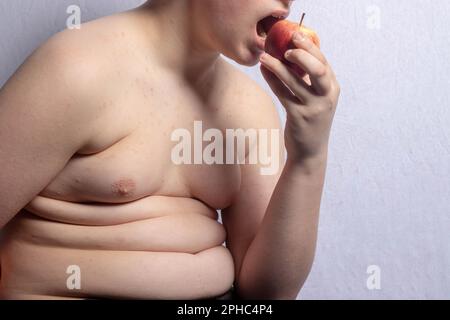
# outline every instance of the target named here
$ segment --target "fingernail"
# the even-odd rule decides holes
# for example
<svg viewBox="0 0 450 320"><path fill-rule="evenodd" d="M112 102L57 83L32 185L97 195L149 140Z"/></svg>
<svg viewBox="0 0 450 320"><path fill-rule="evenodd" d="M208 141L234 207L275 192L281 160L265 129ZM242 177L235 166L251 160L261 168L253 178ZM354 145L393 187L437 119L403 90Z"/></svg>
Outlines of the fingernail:
<svg viewBox="0 0 450 320"><path fill-rule="evenodd" d="M286 59L291 55L293 50L289 50L285 52L285 57Z"/></svg>
<svg viewBox="0 0 450 320"><path fill-rule="evenodd" d="M293 36L293 41L300 42L305 40L306 39L305 35L301 32L295 32Z"/></svg>

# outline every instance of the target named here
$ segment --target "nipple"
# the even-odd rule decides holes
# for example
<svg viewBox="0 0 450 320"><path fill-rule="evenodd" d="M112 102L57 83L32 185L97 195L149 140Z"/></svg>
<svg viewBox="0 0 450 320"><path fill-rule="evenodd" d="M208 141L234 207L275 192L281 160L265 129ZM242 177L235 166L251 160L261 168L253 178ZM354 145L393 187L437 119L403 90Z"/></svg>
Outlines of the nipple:
<svg viewBox="0 0 450 320"><path fill-rule="evenodd" d="M113 193L117 195L122 197L126 197L130 196L134 193L136 188L136 184L134 180L132 179L126 178L128 179L121 179L113 183L112 187L113 191Z"/></svg>

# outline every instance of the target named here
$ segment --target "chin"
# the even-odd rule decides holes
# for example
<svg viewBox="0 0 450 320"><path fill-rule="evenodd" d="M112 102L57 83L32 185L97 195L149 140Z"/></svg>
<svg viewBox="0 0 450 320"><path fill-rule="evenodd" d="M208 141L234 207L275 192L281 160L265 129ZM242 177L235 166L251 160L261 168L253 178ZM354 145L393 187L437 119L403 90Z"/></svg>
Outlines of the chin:
<svg viewBox="0 0 450 320"><path fill-rule="evenodd" d="M251 67L257 65L259 62L260 55L264 52L260 51L252 51L249 49L245 49L238 53L231 55L225 55L229 58L241 65Z"/></svg>

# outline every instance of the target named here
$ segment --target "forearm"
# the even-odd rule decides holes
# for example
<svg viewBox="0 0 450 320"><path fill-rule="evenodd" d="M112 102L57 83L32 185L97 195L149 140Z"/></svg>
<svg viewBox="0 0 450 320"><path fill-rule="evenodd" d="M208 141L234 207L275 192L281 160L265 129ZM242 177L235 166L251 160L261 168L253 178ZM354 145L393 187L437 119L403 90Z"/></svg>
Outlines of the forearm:
<svg viewBox="0 0 450 320"><path fill-rule="evenodd" d="M292 162L288 161L273 193L264 218L260 227L244 258L237 283L238 294L244 298L294 299L308 276L313 261L316 243L319 213L326 168L327 155L322 156L302 162Z"/></svg>

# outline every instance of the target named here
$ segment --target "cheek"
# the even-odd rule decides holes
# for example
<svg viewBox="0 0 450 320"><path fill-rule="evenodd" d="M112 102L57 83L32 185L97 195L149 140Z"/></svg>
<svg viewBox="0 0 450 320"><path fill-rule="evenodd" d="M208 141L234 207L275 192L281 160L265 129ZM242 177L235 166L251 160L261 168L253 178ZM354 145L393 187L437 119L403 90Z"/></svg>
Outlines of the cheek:
<svg viewBox="0 0 450 320"><path fill-rule="evenodd" d="M243 24L239 22L239 19L232 15L227 15L223 14L218 16L210 16L209 26L211 26L210 30L209 30L217 45L219 43L220 46L233 47L239 42L241 42L243 38L248 32Z"/></svg>
<svg viewBox="0 0 450 320"><path fill-rule="evenodd" d="M209 13L210 21L214 25L215 29L223 35L238 37L248 32L250 24L248 17L252 14L250 5L253 0L208 0L215 4Z"/></svg>
<svg viewBox="0 0 450 320"><path fill-rule="evenodd" d="M251 18L255 7L260 3L253 0L207 0L207 7L203 7L207 14L204 15L204 30L209 33L209 38L213 46L218 50L230 58L242 64L249 65L253 65L258 62L258 53L251 49L253 36L256 31L256 21L252 21Z"/></svg>

